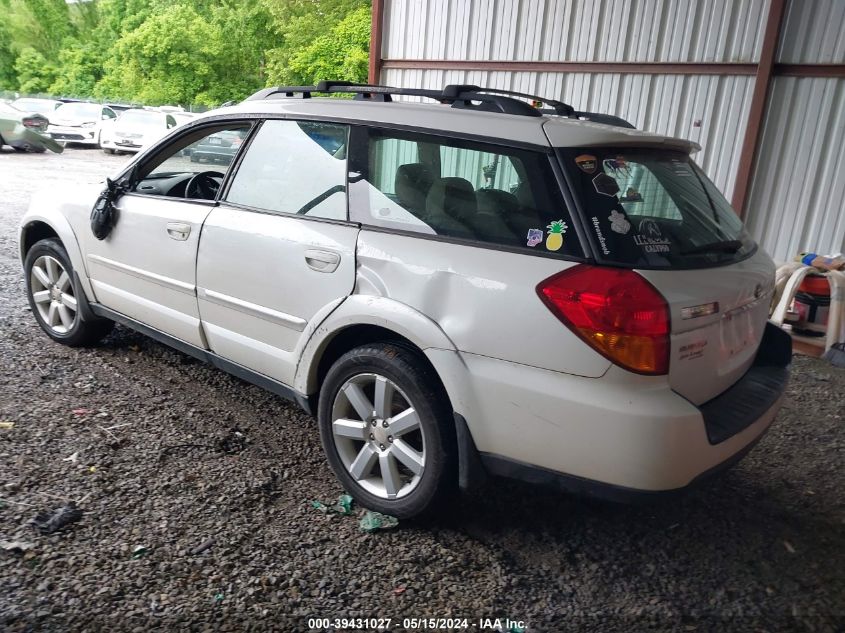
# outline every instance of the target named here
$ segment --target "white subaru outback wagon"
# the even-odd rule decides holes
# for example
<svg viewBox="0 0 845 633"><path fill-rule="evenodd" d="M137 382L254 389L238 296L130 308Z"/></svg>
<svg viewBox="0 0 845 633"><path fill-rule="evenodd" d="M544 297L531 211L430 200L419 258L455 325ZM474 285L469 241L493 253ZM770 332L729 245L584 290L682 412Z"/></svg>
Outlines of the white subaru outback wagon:
<svg viewBox="0 0 845 633"><path fill-rule="evenodd" d="M781 403L791 355L789 337L766 321L774 283L774 263L752 240L725 199L689 156L699 147L688 141L638 131L616 117L579 112L557 100L472 86L451 86L436 91L323 82L319 86L267 88L238 105L219 109L176 129L103 184L36 194L20 227L20 245L30 303L37 322L52 339L70 345L93 344L118 322L293 400L316 415L327 460L344 487L364 506L403 518L418 515L453 488L472 486L489 474L560 485L567 489L619 499L679 490L736 461L767 431ZM350 93L355 99L311 98L322 93ZM417 97L419 102L398 102L396 94Z"/></svg>

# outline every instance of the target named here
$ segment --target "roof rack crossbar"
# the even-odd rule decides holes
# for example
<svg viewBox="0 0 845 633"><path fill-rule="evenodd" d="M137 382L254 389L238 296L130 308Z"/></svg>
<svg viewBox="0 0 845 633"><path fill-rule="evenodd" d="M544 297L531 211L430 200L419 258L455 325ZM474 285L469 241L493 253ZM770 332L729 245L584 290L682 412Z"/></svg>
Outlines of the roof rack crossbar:
<svg viewBox="0 0 845 633"><path fill-rule="evenodd" d="M442 90L404 88L340 81L322 81L313 86L280 86L262 89L245 100L249 101L266 99L276 95L294 96L298 94L305 98L311 97L312 93L339 94L354 94L359 99L369 99L381 101L392 101L392 96L411 96L431 99L460 108L474 107L474 102L482 103L482 109L527 116L542 116L541 112L535 107L514 97L543 103L551 107L557 115L572 116L575 112L574 108L565 103L531 94L499 89L485 88L473 85L448 85Z"/></svg>

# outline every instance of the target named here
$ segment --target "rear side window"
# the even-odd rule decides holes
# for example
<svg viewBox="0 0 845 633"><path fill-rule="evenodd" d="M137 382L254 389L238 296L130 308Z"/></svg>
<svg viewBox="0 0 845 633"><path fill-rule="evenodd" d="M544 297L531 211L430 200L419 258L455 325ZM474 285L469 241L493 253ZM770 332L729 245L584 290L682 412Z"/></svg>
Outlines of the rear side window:
<svg viewBox="0 0 845 633"><path fill-rule="evenodd" d="M283 120L270 120L263 123L247 149L226 196L228 202L264 210L340 220L346 220L346 150L348 130L346 126L326 123Z"/></svg>
<svg viewBox="0 0 845 633"><path fill-rule="evenodd" d="M580 197L587 216L586 220L597 251L603 260L636 268L693 268L727 264L746 258L757 248L730 205L714 185L685 153L647 148L594 148L558 150L564 168L571 173L576 196Z"/></svg>
<svg viewBox="0 0 845 633"><path fill-rule="evenodd" d="M551 167L549 155L542 153L427 135L369 129L366 150L355 158L362 175L355 179L350 191L351 219L370 226L467 240L549 254L582 257L583 253Z"/></svg>

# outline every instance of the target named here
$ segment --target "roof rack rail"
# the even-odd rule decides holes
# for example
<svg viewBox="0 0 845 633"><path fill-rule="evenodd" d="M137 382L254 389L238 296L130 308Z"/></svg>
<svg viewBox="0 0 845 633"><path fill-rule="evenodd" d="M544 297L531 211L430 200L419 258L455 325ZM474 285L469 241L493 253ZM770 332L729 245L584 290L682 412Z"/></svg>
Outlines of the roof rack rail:
<svg viewBox="0 0 845 633"><path fill-rule="evenodd" d="M448 85L442 90L403 88L339 81L322 81L313 86L279 86L262 89L246 99L248 101L268 99L276 95L291 97L299 95L303 98L310 98L313 93L336 94L354 94L356 99L390 102L393 96L413 96L432 99L456 108L470 108L518 115L539 117L543 114L537 107L516 98L528 99L538 105L542 103L551 107L555 114L572 117L576 112L571 106L562 102L531 94L491 88L484 88L473 85Z"/></svg>

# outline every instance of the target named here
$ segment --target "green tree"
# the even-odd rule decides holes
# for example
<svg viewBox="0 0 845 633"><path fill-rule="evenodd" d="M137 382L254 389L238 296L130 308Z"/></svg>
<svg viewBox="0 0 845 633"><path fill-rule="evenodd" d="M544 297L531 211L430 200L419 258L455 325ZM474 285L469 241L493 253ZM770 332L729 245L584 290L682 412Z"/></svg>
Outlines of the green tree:
<svg viewBox="0 0 845 633"><path fill-rule="evenodd" d="M267 51L267 65L268 85L301 83L302 73L291 68L291 60L301 53L319 38L325 38L332 28L353 12L365 8L369 11L370 0L263 0L273 18L273 29L279 37L279 45ZM341 68L331 68L323 78L330 79L338 78L334 70L340 72Z"/></svg>
<svg viewBox="0 0 845 633"><path fill-rule="evenodd" d="M101 51L95 42L85 44L68 40L66 47L58 54L58 68L57 77L48 89L51 94L63 96L89 97L94 94L96 84L102 75L102 65L103 61Z"/></svg>
<svg viewBox="0 0 845 633"><path fill-rule="evenodd" d="M17 57L14 67L17 75L18 89L24 93L46 93L51 84L55 81L57 71L54 65L49 63L41 53L32 48L25 48Z"/></svg>
<svg viewBox="0 0 845 633"><path fill-rule="evenodd" d="M362 82L367 80L369 41L371 24L370 11L367 7L361 7L348 15L327 33L316 38L308 45L292 55L289 62L289 72L295 83L311 84L324 79L329 79Z"/></svg>
<svg viewBox="0 0 845 633"><path fill-rule="evenodd" d="M12 47L12 39L8 24L8 17L10 13L10 9L8 0L0 0L0 90L12 90L16 89L18 85L17 76L14 66L17 55Z"/></svg>
<svg viewBox="0 0 845 633"><path fill-rule="evenodd" d="M216 84L213 66L214 61L224 50L222 32L187 4L174 4L149 17L139 27L122 35L115 44L106 63L106 73L96 89L102 95L130 96L144 103L176 103L189 104L194 102L214 105L226 92L225 87Z"/></svg>

